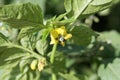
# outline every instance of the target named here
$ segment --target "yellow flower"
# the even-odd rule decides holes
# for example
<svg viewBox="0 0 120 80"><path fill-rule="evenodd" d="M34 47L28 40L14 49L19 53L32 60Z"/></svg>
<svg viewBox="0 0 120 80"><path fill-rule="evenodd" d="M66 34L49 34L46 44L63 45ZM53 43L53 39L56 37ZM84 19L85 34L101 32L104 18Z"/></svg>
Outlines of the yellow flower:
<svg viewBox="0 0 120 80"><path fill-rule="evenodd" d="M59 43L63 46L65 46L65 40L66 40L72 37L72 35L67 33L66 28L65 30L65 26L61 26L60 28L56 28L51 31L50 34L51 40L50 44L55 44Z"/></svg>

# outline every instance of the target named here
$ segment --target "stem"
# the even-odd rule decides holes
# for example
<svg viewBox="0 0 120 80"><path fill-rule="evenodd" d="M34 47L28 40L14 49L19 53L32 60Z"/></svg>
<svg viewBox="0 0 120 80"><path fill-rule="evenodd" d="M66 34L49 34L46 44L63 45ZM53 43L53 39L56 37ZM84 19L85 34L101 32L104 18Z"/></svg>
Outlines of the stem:
<svg viewBox="0 0 120 80"><path fill-rule="evenodd" d="M52 73L52 80L57 80L56 77L55 73Z"/></svg>
<svg viewBox="0 0 120 80"><path fill-rule="evenodd" d="M54 59L57 46L57 44L54 44L52 51L50 58L51 65L52 64L54 63Z"/></svg>
<svg viewBox="0 0 120 80"><path fill-rule="evenodd" d="M52 47L52 52L50 57L50 61L52 65L54 62L55 54L57 46L57 44L54 44L53 49ZM53 72L51 76L52 78L52 80L58 80L56 78L56 74Z"/></svg>

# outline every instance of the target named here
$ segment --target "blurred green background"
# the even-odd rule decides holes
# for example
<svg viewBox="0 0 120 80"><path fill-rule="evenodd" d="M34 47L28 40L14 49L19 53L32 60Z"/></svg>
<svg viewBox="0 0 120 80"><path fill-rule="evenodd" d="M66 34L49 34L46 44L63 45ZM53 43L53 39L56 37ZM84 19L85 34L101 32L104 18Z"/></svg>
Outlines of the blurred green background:
<svg viewBox="0 0 120 80"><path fill-rule="evenodd" d="M113 47L115 47L116 51L118 50L120 53L120 50L118 46L118 44L120 44L119 40L120 39L120 34L117 34L120 33L120 0L114 0L114 4L108 9L98 13L94 15L92 15L86 18L87 19L84 19L80 20L91 26L92 29L101 33L104 34L103 37L107 37L107 38L112 40L113 42L114 40L112 49L111 50L111 46L106 44L107 43L100 42L102 43L96 43L97 47L100 47L102 45L104 46L106 50L103 50L105 51L99 53L103 53L106 57L106 54L108 58L108 56L112 56L114 55L108 55L110 54L108 53L115 54L114 53ZM43 11L43 12L45 19L48 19L63 13L65 12L64 5L64 0L0 0L0 6L10 4L15 4L22 3L31 2L37 4L39 4ZM79 61L74 64L78 64L74 66L76 66L76 71L77 69L79 73L78 66L79 66L84 69L85 66L78 65L80 64L79 60L77 60ZM87 65L86 64L90 66L90 65L91 64L87 63L87 60L82 63L83 64ZM113 31L110 34L106 32L111 31ZM117 31L118 33L114 32L113 30ZM103 47L99 48L100 49L103 49L101 48ZM97 52L98 50L98 49L96 50ZM96 47L95 45L94 48ZM0 29L1 31L1 27ZM93 48L92 50L94 50ZM105 52L109 52L107 53ZM1 75L1 71L0 73ZM92 78L91 80L93 80ZM7 32L6 33L7 35ZM79 59L79 56L78 57ZM94 68L94 65L93 66ZM119 39L118 38L119 37Z"/></svg>

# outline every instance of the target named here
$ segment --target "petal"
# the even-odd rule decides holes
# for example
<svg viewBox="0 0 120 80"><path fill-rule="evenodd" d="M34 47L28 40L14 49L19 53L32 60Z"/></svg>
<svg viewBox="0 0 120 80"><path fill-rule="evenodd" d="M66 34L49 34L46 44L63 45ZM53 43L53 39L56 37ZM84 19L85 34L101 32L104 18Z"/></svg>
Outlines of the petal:
<svg viewBox="0 0 120 80"><path fill-rule="evenodd" d="M58 28L55 29L58 34L62 35L66 35L67 33L65 27L66 26L60 26L62 27Z"/></svg>
<svg viewBox="0 0 120 80"><path fill-rule="evenodd" d="M71 38L72 36L72 34L68 34L63 38L66 40Z"/></svg>
<svg viewBox="0 0 120 80"><path fill-rule="evenodd" d="M57 37L58 39L58 33L53 29L50 33L51 40L50 44L54 44L58 43Z"/></svg>
<svg viewBox="0 0 120 80"><path fill-rule="evenodd" d="M57 44L59 41L52 38L50 44Z"/></svg>
<svg viewBox="0 0 120 80"><path fill-rule="evenodd" d="M59 37L58 36L58 34L54 28L50 33L50 35L54 37L55 38Z"/></svg>

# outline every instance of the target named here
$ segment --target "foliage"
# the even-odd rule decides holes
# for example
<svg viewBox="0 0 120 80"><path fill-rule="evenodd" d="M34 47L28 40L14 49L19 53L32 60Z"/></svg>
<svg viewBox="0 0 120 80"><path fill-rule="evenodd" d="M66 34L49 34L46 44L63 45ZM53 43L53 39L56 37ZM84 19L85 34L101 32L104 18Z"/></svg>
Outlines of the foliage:
<svg viewBox="0 0 120 80"><path fill-rule="evenodd" d="M115 31L103 32L99 34L90 28L90 25L86 24L82 19L85 19L91 15L99 12L104 10L108 8L113 4L114 4L113 0L64 0L65 13L60 14L49 19L46 19L46 15L43 15L45 10L45 8L43 5L41 10L40 6L41 4L47 2L47 0L40 0L42 1L34 0L36 1L28 0L23 0L18 4L12 4L0 6L0 20L2 24L0 27L0 68L2 71L0 79L3 80L101 80L118 80L120 75L118 75L120 71L118 69L119 65L119 61L120 52L119 48L120 34ZM21 0L11 0L11 3L15 3ZM49 43L55 41L52 45ZM56 3L57 0L52 0ZM4 33L5 30L8 33ZM62 44L63 46L59 45ZM14 35L14 37L11 36Z"/></svg>
<svg viewBox="0 0 120 80"><path fill-rule="evenodd" d="M120 71L116 70L117 69L120 67L119 63L120 61L120 59L116 58L115 60L110 63L106 63L101 65L99 69L98 73L102 80L114 80L112 79L117 80L119 80L120 79L119 75L118 75ZM106 75L106 76L105 77L105 75ZM111 76L112 76L112 77L111 78Z"/></svg>

